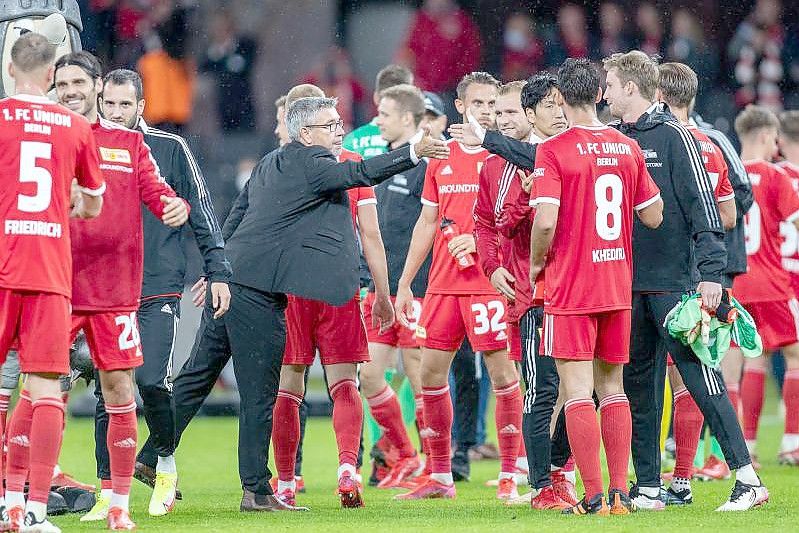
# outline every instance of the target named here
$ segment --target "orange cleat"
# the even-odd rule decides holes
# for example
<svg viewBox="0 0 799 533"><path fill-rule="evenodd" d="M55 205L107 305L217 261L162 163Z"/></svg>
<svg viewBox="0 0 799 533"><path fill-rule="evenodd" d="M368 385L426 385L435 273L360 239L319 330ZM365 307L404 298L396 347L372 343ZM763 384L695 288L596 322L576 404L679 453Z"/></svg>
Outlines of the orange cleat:
<svg viewBox="0 0 799 533"><path fill-rule="evenodd" d="M107 522L109 530L136 530L136 524L131 519L127 510L125 510L119 507L111 507L108 512Z"/></svg>
<svg viewBox="0 0 799 533"><path fill-rule="evenodd" d="M516 482L514 478L504 478L499 480L496 493L497 499L506 501L517 498L519 495Z"/></svg>
<svg viewBox="0 0 799 533"><path fill-rule="evenodd" d="M353 478L349 472L344 472L339 479L338 488L338 492L342 508L357 508L364 507L364 503L361 491L360 484Z"/></svg>
<svg viewBox="0 0 799 533"><path fill-rule="evenodd" d="M562 511L571 507L571 505L559 497L553 486L548 486L541 489L538 494L531 499L530 504L531 508L535 510L558 510Z"/></svg>
<svg viewBox="0 0 799 533"><path fill-rule="evenodd" d="M707 459L703 467L696 472L693 477L698 480L704 481L719 480L725 480L730 478L731 474L730 470L725 462L714 455L710 455ZM753 465L755 461L754 456L752 459Z"/></svg>
<svg viewBox="0 0 799 533"><path fill-rule="evenodd" d="M447 485L429 477L426 481L417 485L414 489L407 493L396 495L393 499L402 500L436 499L440 498L447 499L454 499L456 496L455 484Z"/></svg>
<svg viewBox="0 0 799 533"><path fill-rule="evenodd" d="M52 478L51 485L53 488L68 487L78 488L86 491L93 492L95 491L95 486L90 484L80 482L75 479L69 474L65 472L61 472Z"/></svg>

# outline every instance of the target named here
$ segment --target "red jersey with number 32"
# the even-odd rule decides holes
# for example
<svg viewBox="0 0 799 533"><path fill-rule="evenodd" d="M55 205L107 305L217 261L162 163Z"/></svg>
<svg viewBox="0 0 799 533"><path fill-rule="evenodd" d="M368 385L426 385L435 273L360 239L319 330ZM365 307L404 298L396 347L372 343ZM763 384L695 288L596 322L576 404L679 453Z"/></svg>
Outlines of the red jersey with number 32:
<svg viewBox="0 0 799 533"><path fill-rule="evenodd" d="M439 222L445 217L455 222L461 234L472 234L475 226L473 214L479 188L479 173L486 159L490 154L484 148L468 148L455 141L449 142L450 153L447 159L430 160L427 166L421 204L438 208ZM463 270L459 269L453 256L449 253L447 240L437 227L433 247L433 254L428 283L427 294L451 294L472 295L497 294L496 290L490 283L478 264Z"/></svg>
<svg viewBox="0 0 799 533"><path fill-rule="evenodd" d="M54 103L45 97L20 95L0 100L0 214L3 219L3 232L0 238L0 288L57 293L71 298L72 284L72 263L70 245L70 194L72 179L76 178L83 191L95 195L103 194L104 185L98 164L97 148L89 124L85 118Z"/></svg>
<svg viewBox="0 0 799 533"><path fill-rule="evenodd" d="M536 155L533 206L552 204L560 207L553 241L547 256L545 283L545 311L551 314L590 314L631 308L632 280L632 245L633 211L642 209L658 200L660 191L648 173L643 155L636 142L612 128L574 126L538 145Z"/></svg>
<svg viewBox="0 0 799 533"><path fill-rule="evenodd" d="M781 223L791 223L799 217L799 199L787 174L777 166L763 160L744 161L753 191L754 201L744 218L747 260L748 268L746 273L735 277L733 291L737 299L743 303L775 301L786 301L794 297L789 274L782 266L780 249L782 244Z"/></svg>

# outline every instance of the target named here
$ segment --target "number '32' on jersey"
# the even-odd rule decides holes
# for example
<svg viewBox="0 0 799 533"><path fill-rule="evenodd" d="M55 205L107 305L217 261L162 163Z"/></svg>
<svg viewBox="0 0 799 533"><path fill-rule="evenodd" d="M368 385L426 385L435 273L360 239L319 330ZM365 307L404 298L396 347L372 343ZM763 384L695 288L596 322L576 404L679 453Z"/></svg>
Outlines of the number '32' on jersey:
<svg viewBox="0 0 799 533"><path fill-rule="evenodd" d="M545 309L549 314L587 314L631 308L632 276L632 245L633 211L645 208L660 199L660 191L648 173L643 155L636 142L610 127L574 126L538 145L535 164L533 194L530 203L536 207L546 203L559 206L557 224L552 244L547 257L545 285Z"/></svg>

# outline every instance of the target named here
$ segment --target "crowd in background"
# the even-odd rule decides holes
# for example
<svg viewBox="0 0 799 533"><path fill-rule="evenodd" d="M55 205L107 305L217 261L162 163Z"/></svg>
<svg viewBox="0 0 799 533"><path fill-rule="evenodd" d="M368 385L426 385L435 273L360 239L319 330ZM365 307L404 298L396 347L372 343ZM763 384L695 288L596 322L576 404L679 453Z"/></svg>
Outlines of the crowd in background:
<svg viewBox="0 0 799 533"><path fill-rule="evenodd" d="M739 21L728 42L718 42L718 33L703 23L699 8L664 9L662 3L609 0L585 7L583 3L561 3L553 17L539 17L529 11L509 12L499 35L481 33L476 18L481 15L470 1L467 9L454 0L423 0L408 24L404 39L393 53L394 60L413 69L419 88L441 94L445 103L451 102L454 86L465 73L484 68L500 76L502 80L524 79L533 73L556 66L567 57L585 57L598 61L614 52L635 48L689 65L701 76L696 108L722 123L749 103L759 103L776 110L799 106L796 89L799 85L799 33L792 31L789 9L778 0L755 0L749 14ZM199 111L195 96L198 79L204 76L214 88L215 127L221 135L254 132L260 123L263 137L271 133L257 115L272 116L271 102L256 102L254 71L260 35L244 35L235 22L243 15L227 8L242 4L226 3L222 9L202 9L200 0L81 0L85 24L83 35L85 47L99 54L109 67L135 67L143 76L146 101L145 119L161 127L181 132ZM317 61L292 74L296 81L314 83L339 99L339 111L349 131L374 116L369 76L357 72L346 46L337 43L320 52ZM488 61L488 56L498 56L498 61Z"/></svg>

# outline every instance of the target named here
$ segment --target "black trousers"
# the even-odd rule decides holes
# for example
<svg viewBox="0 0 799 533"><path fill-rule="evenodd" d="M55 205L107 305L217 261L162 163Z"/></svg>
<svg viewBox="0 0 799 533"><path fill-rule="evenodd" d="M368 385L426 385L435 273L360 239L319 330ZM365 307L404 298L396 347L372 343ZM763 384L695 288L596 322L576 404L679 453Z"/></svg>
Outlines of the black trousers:
<svg viewBox="0 0 799 533"><path fill-rule="evenodd" d="M143 413L149 430L151 443L157 456L165 457L173 454L175 449L175 416L171 378L176 335L180 314L180 298L172 296L149 299L141 303L137 314L143 357L143 365L135 370L135 378L143 404ZM98 479L110 479L110 461L107 445L108 416L106 412L99 379L95 379L95 395L98 400L95 415L95 453Z"/></svg>
<svg viewBox="0 0 799 533"><path fill-rule="evenodd" d="M522 375L525 385L525 394L523 400L523 423L522 432L526 449L529 468L529 480L532 487L538 489L551 485L550 471L552 465L563 467L571 454L565 424L565 415L562 408L558 416L554 433L550 436L550 425L558 395L559 381L555 360L539 353L540 339L540 329L543 322L543 308L535 307L528 310L522 317L520 321L522 353Z"/></svg>
<svg viewBox="0 0 799 533"><path fill-rule="evenodd" d="M709 427L718 440L730 469L737 469L751 462L737 417L727 394L721 374L717 371L701 363L689 348L670 336L663 326L666 315L680 300L682 293L633 293L632 304L632 323L630 361L624 368L624 389L630 402L632 418L632 456L638 484L644 487L660 487L660 449L659 444L666 370L665 352L670 353L688 390L700 409ZM665 345L666 350L658 350L660 342Z"/></svg>
<svg viewBox="0 0 799 533"><path fill-rule="evenodd" d="M465 453L476 444L479 396L479 384L476 371L475 354L469 342L466 338L456 353L451 366L455 384L454 421L454 432L456 436L456 450Z"/></svg>

